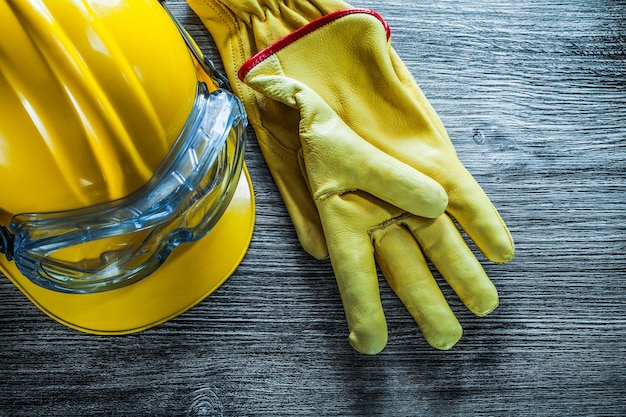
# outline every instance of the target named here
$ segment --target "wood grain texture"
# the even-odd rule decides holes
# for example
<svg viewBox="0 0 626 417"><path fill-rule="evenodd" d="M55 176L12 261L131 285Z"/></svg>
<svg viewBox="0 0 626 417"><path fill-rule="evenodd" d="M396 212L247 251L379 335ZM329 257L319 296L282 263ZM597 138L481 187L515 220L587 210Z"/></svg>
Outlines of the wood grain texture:
<svg viewBox="0 0 626 417"><path fill-rule="evenodd" d="M382 1L362 0L352 4L377 9L392 27L392 42L446 125L462 161L480 182L508 224L516 242L517 258L508 265L483 264L500 291L501 306L487 318L473 317L444 285L443 289L465 329L464 338L451 352L436 352L425 343L410 316L384 282L380 284L390 332L389 344L379 356L367 357L353 351L346 340L347 331L330 264L310 259L300 248L286 212L251 132L246 159L254 182L257 205L256 229L250 250L235 274L211 297L173 321L139 334L121 337L95 337L64 328L38 311L4 277L0 277L0 416L519 416L625 416L626 408L626 2L615 0ZM208 34L183 1L173 1L173 9L205 50L217 57Z"/></svg>

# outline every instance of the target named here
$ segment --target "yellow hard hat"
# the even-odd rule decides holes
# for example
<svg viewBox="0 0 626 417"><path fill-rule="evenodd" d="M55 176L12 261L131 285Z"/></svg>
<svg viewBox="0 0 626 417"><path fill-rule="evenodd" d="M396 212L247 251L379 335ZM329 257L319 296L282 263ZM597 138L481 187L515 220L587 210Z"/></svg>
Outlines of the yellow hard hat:
<svg viewBox="0 0 626 417"><path fill-rule="evenodd" d="M163 4L154 0L113 1L91 0L7 0L0 3L0 27L12 36L0 38L0 176L3 185L0 200L0 270L42 311L67 326L90 333L121 334L146 329L177 316L207 297L231 275L246 253L254 226L254 201L250 179L243 160L247 119L241 102L229 92L219 75Z"/></svg>

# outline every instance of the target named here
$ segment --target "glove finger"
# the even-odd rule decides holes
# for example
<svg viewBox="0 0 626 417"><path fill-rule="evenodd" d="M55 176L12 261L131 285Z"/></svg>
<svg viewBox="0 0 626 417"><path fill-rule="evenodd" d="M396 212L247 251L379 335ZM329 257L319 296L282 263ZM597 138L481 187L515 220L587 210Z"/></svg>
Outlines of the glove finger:
<svg viewBox="0 0 626 417"><path fill-rule="evenodd" d="M357 219L365 217L370 210L377 209L355 193L348 193L343 195L336 195L317 203L323 225L331 261L344 307L349 329L349 340L354 349L365 354L378 354L387 343L387 326L379 294L378 278L372 245L368 233L360 231Z"/></svg>
<svg viewBox="0 0 626 417"><path fill-rule="evenodd" d="M299 241L303 249L312 256L317 259L324 259L328 258L328 251L324 234L318 212L313 200L310 195L304 178L296 174L298 172L292 169L284 170L284 162L274 164L271 173L283 200L295 229ZM269 161L276 156L273 155L265 159Z"/></svg>
<svg viewBox="0 0 626 417"><path fill-rule="evenodd" d="M506 225L486 194L468 171L462 168L463 172L459 170L460 175L456 178L455 183L446 188L449 194L449 203L447 211L452 215L463 229L474 242L480 251L490 260L497 263L505 263L513 260L515 251L512 237Z"/></svg>
<svg viewBox="0 0 626 417"><path fill-rule="evenodd" d="M352 163L361 169L355 169L352 178L355 188L365 191L383 200L415 215L431 218L441 215L446 209L448 202L448 197L444 189L438 183L428 176L385 153L363 140L363 145L354 148L361 150L372 148L367 152L351 152Z"/></svg>
<svg viewBox="0 0 626 417"><path fill-rule="evenodd" d="M328 257L328 253L318 212L308 187L306 179L306 174L302 172L299 153L301 148L298 132L300 117L297 111L281 103L254 93L250 99L250 104L249 119L256 133L256 138L272 176L280 192L301 244L304 250L317 259L324 259ZM258 113L266 115L261 118Z"/></svg>
<svg viewBox="0 0 626 417"><path fill-rule="evenodd" d="M402 301L417 323L426 341L436 349L447 350L453 347L462 336L462 327L449 306L430 271L422 253L412 234L404 227L396 223L373 232L376 260L383 274L394 291Z"/></svg>
<svg viewBox="0 0 626 417"><path fill-rule="evenodd" d="M411 231L418 241L425 254L432 262L470 311L479 316L485 316L495 309L499 302L497 290L474 255L466 244L462 236L451 219L444 214L436 219L425 219L414 216L405 220L405 224Z"/></svg>

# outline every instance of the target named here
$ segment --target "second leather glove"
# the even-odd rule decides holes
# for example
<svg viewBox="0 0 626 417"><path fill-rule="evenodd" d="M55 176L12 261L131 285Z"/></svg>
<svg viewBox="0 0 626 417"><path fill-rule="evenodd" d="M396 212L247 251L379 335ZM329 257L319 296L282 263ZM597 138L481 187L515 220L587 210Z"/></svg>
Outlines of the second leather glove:
<svg viewBox="0 0 626 417"><path fill-rule="evenodd" d="M370 167L380 165L381 161L359 158L359 152L373 148L421 170L445 185L455 200L450 207L479 246L493 261L504 262L513 257L513 245L505 226L478 185L461 165L437 116L388 45L388 28L376 14L364 10L352 9L329 14L307 25L256 55L239 71L242 79L262 94L249 96L249 113L268 164L284 198L304 247L319 258L324 255L326 242L341 293L350 329L350 340L355 349L365 353L376 353L386 344L387 330L379 299L374 256L391 285L415 318L430 344L440 349L451 348L461 335L461 328L446 303L429 271L421 251L433 262L470 310L481 316L497 307L498 294L449 217L445 215L433 220L415 216L423 213L382 196L386 203L361 186L349 187L332 180L360 175L363 184L380 183L380 178L367 173ZM396 189L412 201L425 187L406 188L394 178L383 182L389 190ZM341 176L329 170L340 166ZM244 95L251 93L235 82ZM293 172L299 163L303 174ZM238 36L228 41L237 45ZM324 228L319 231L318 218ZM434 202L440 198L433 192Z"/></svg>

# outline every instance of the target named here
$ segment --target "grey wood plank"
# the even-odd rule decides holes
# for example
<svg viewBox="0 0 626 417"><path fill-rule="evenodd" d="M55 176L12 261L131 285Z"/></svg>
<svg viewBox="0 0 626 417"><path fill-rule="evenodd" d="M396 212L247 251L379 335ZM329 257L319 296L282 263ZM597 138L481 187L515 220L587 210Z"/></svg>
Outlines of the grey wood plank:
<svg viewBox="0 0 626 417"><path fill-rule="evenodd" d="M0 416L174 416L197 415L232 416L626 416L626 1L537 1L533 0L463 1L360 0L353 5L376 9L391 25L392 43L444 121L462 161L482 185L510 227L516 242L516 260L506 265L483 264L501 293L501 306L487 318L472 317L445 285L441 285L466 332L454 350L440 353L427 346L410 316L381 278L381 292L389 325L390 343L380 355L368 358L351 350L330 263L313 260L301 250L287 214L251 132L246 160L253 178L257 203L257 222L251 248L239 269L215 294L185 314L154 329L123 337L95 337L64 328L37 311L4 277L0 277ZM204 28L182 0L176 0L172 7L205 51L218 56Z"/></svg>

